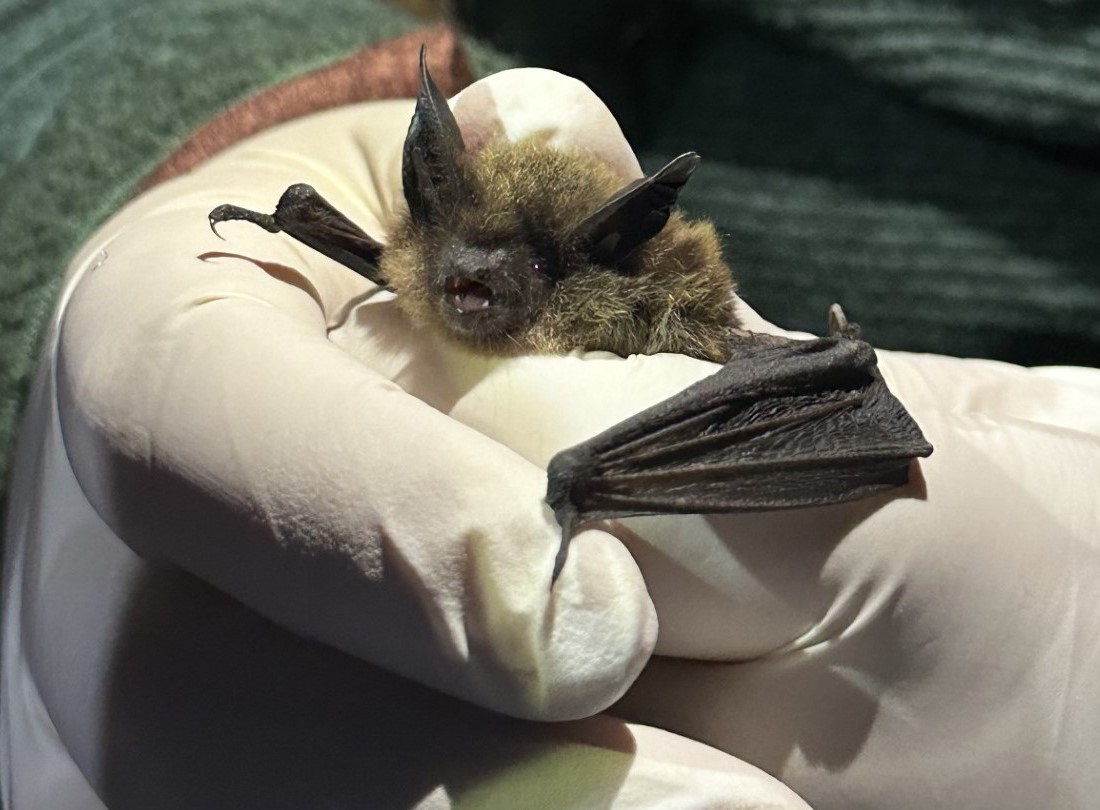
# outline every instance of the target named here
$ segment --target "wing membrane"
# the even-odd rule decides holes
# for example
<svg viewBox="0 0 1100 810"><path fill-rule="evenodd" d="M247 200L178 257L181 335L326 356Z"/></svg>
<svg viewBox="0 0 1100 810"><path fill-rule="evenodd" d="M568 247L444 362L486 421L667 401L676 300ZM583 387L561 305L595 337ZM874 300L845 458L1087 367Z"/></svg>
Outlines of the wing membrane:
<svg viewBox="0 0 1100 810"><path fill-rule="evenodd" d="M863 498L907 483L910 461L933 450L903 405L890 393L878 370L874 351L865 341L831 337L808 341L769 340L730 361L715 374L585 442L555 455L549 464L547 498L566 534L584 521L653 514L725 513L818 506ZM564 534L555 576L564 562L568 539Z"/></svg>

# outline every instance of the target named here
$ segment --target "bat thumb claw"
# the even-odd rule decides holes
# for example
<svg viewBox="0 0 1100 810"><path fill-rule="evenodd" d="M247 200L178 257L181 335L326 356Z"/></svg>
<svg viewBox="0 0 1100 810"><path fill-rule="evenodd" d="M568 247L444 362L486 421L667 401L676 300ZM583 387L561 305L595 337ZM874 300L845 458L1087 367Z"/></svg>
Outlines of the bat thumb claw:
<svg viewBox="0 0 1100 810"><path fill-rule="evenodd" d="M282 229L273 215L263 214L231 204L224 204L212 209L208 215L208 221L211 229L219 238L224 239L217 231L216 225L227 220L237 220L250 222L263 228L270 233L279 233Z"/></svg>
<svg viewBox="0 0 1100 810"><path fill-rule="evenodd" d="M847 318L840 304L834 303L828 308L827 317L828 331L832 336L841 333L846 327L848 323Z"/></svg>
<svg viewBox="0 0 1100 810"><path fill-rule="evenodd" d="M858 339L861 331L858 324L850 322L839 303L834 303L828 308L827 319L827 332L830 337L836 337Z"/></svg>
<svg viewBox="0 0 1100 810"><path fill-rule="evenodd" d="M555 557L553 567L551 579L551 588L555 584L563 569L567 559L569 546L574 530L575 516L571 511L565 514L557 516L562 529L561 540L558 552Z"/></svg>
<svg viewBox="0 0 1100 810"><path fill-rule="evenodd" d="M551 579L551 587L555 584L561 573L565 563L567 555L566 551L567 541L563 541L561 548L555 558Z"/></svg>

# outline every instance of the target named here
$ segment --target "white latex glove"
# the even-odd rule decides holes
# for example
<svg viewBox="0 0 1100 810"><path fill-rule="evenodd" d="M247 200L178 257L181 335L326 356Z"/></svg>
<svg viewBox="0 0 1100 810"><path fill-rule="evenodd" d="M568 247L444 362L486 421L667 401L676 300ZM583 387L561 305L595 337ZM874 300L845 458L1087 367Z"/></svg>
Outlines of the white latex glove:
<svg viewBox="0 0 1100 810"><path fill-rule="evenodd" d="M69 456L92 502L124 539L145 554L177 563L284 625L466 699L523 716L568 718L599 710L631 682L653 643L652 599L661 622L656 659L619 709L634 719L667 726L764 766L820 807L1087 807L1099 791L1091 765L1100 753L1097 568L1100 381L1088 370L1033 372L997 364L881 353L883 373L937 448L912 486L891 496L827 509L718 518L650 518L580 535L556 590L545 587L558 532L540 502L546 482L541 467L551 455L714 371L711 364L675 356L482 359L413 331L387 296L358 300L370 285L306 249L245 225L223 226L224 244L205 231L205 212L224 201L267 211L290 182L308 181L366 230L378 236L393 204L408 105L336 111L268 133L126 210L84 253L89 263L104 249L108 258L77 286L64 327L59 383ZM169 506L191 517L165 524Z"/></svg>
<svg viewBox="0 0 1100 810"><path fill-rule="evenodd" d="M412 107L401 101L339 110L277 129L129 205L94 237L73 263L30 411L13 494L5 615L0 775L10 808L387 807L806 808L790 790L751 766L691 740L595 714L623 694L650 655L657 631L654 611L636 564L618 538L591 530L574 539L569 565L551 591L549 577L560 533L544 503L545 472L505 445L391 383L426 345L382 299L356 309L370 284L304 247L248 226L224 225L225 243L207 229L206 212L225 200L265 209L292 182L309 181L363 226L380 236L397 193L400 149ZM369 309L398 339L373 357L349 352ZM477 381L479 361L458 369L449 350L431 361L453 381ZM521 722L445 697L365 662L509 715L571 723ZM608 113L585 93L570 122L591 114L619 133ZM618 136L608 138L630 173L637 164ZM301 642L265 623L258 614L323 645ZM581 88L569 82L556 97L563 110ZM534 71L520 89L540 86L554 76ZM582 381L561 390L582 396Z"/></svg>
<svg viewBox="0 0 1100 810"><path fill-rule="evenodd" d="M61 336L62 422L78 476L109 524L141 554L179 564L284 625L449 693L515 716L559 720L592 715L620 696L648 658L656 635L655 616L636 565L618 540L595 530L577 539L576 563L552 592L549 571L561 534L544 502L545 472L508 448L411 396L384 373L392 352L374 362L357 362L329 332L370 284L315 253L252 226L222 225L227 242L210 232L205 214L226 197L263 209L292 181L308 180L370 232L383 235L399 186L401 145L412 109L406 101L341 110L278 130L239 148L170 188L159 189L120 215L86 250L94 266L75 290ZM108 479L98 473L104 456L118 467ZM180 516L164 524L168 508Z"/></svg>

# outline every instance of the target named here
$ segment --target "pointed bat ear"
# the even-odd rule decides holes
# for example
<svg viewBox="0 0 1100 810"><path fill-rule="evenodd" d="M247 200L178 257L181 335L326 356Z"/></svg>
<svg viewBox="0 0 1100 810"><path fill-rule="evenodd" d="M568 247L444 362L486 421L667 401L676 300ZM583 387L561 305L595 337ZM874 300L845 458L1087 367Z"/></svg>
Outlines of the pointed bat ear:
<svg viewBox="0 0 1100 810"><path fill-rule="evenodd" d="M421 46L419 88L415 110L404 145L402 172L403 191L414 222L437 222L442 214L460 200L464 187L459 161L465 150L460 130L446 99L429 74L426 63L426 46Z"/></svg>
<svg viewBox="0 0 1100 810"><path fill-rule="evenodd" d="M587 244L593 259L596 263L610 267L618 266L643 244L658 233L667 222L680 192L700 162L698 154L690 151L674 159L654 175L632 182L617 192L597 210L589 216L574 230L573 235L582 244Z"/></svg>

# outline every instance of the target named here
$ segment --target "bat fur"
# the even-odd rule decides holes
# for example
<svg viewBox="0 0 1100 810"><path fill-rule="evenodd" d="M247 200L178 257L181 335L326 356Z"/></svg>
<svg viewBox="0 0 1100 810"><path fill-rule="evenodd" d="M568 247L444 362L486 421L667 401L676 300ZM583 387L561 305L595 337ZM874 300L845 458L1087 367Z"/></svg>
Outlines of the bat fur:
<svg viewBox="0 0 1100 810"><path fill-rule="evenodd" d="M416 323L476 350L496 354L562 353L574 350L604 350L619 354L675 352L720 362L729 360L732 338L746 334L735 328L733 276L722 257L718 235L710 222L690 220L670 209L699 159L689 152L670 164L673 177L649 204L645 182L626 185L598 156L581 150L552 147L538 134L514 143L501 139L472 154L466 151L454 118L421 62L421 94L405 146L403 179L409 210L390 225L387 244L375 242L306 185L291 186L271 216L225 204L210 213L211 226L227 219L245 219L274 232L282 230L397 292L399 304ZM635 207L615 221L615 200L625 193ZM611 224L589 221L610 210ZM598 239L614 246L599 255Z"/></svg>
<svg viewBox="0 0 1100 810"><path fill-rule="evenodd" d="M425 225L405 215L392 230L379 267L407 313L420 325L441 328L444 335L479 350L503 354L564 353L574 349L610 351L617 354L675 352L722 362L729 358L731 330L735 325L732 274L723 259L714 225L673 214L664 228L618 268L596 266L583 245L570 238L577 225L620 187L621 182L600 159L586 153L550 148L536 138L490 146L463 165L469 195L467 204L453 208L441 224ZM446 273L448 253L469 244L509 256L508 266L494 268L495 297L512 274L524 275L511 287L516 290L516 316L506 329L465 328L453 323L451 296L440 292L440 275ZM465 293L476 300L480 288L472 286Z"/></svg>

